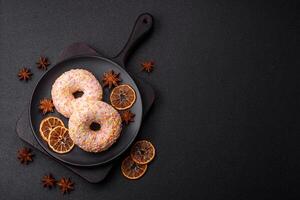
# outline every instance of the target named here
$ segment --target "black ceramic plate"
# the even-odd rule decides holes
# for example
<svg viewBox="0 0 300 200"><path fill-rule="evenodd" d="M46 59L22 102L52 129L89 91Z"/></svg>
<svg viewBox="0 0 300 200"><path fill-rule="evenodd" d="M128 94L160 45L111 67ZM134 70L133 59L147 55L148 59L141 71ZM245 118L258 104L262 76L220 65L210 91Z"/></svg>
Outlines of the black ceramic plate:
<svg viewBox="0 0 300 200"><path fill-rule="evenodd" d="M148 14L142 14L137 20L132 33L126 45L116 58L109 59L98 56L79 56L68 59L61 62L52 67L40 80L34 90L32 96L29 112L32 130L35 137L41 146L52 156L59 160L72 165L81 166L93 166L102 164L110 161L118 156L126 150L131 144L135 138L139 130L141 124L143 111L141 95L137 86L134 81L121 65L124 65L125 60L133 46L145 35L149 32L152 26L152 16ZM47 142L44 141L40 135L39 130L40 121L47 116L56 116L63 120L65 125L68 126L68 119L57 112L47 114L46 116L43 116L38 108L40 100L44 98L51 98L51 88L56 79L63 73L71 69L75 69L78 68L85 69L93 73L96 78L100 81L103 73L113 69L115 73L119 73L122 80L122 84L130 84L136 92L136 101L131 109L131 110L135 115L134 122L128 125L123 127L121 134L116 143L111 146L108 150L98 153L91 153L84 151L75 145L75 147L69 153L63 154L59 154L52 151L48 146ZM111 90L103 87L103 101L109 103L109 95Z"/></svg>

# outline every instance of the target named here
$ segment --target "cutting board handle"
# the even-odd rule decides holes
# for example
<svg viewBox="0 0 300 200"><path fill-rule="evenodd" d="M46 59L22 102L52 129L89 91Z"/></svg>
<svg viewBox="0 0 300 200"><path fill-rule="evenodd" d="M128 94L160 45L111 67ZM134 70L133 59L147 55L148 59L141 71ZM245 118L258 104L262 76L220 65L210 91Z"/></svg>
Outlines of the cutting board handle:
<svg viewBox="0 0 300 200"><path fill-rule="evenodd" d="M114 61L123 67L124 67L128 57L141 40L145 38L145 37L151 30L153 26L153 18L151 14L147 13L142 13L137 19L134 26L129 38L127 42L121 51L114 57L111 59Z"/></svg>

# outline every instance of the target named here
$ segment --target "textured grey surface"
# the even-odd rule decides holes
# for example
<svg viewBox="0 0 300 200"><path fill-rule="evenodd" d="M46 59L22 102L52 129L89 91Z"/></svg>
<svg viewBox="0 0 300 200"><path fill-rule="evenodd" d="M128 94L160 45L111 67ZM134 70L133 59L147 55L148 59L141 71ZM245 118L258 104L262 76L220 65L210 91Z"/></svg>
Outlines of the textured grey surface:
<svg viewBox="0 0 300 200"><path fill-rule="evenodd" d="M288 133L296 141L296 133L299 133L299 114L296 109L300 94L295 92L298 74L295 67L300 65L296 57L296 27L297 9L296 1L279 1L270 3L243 1L194 1L198 3L178 1L40 1L24 1L0 0L0 105L1 110L0 125L1 129L0 152L0 199L156 199L160 198L177 199L270 199L279 196L286 188L285 177L288 169L299 169L299 163L293 157L300 158L291 152L289 163L293 167L287 168L285 163L286 159L282 152ZM150 139L157 148L157 156L144 177L136 181L129 181L122 177L118 166L114 168L109 176L103 183L93 185L86 182L50 159L37 152L33 163L23 167L16 159L16 150L24 145L15 134L15 122L29 99L32 89L43 72L36 69L34 64L41 53L47 55L53 63L57 61L59 51L69 44L79 41L84 41L106 55L114 55L122 47L128 36L136 17L143 12L150 12L155 17L155 26L153 34L135 53L128 64L128 70L141 76L152 83L157 92L158 97L153 109L142 126L139 137ZM76 183L76 190L69 195L62 197L58 190L49 191L41 187L40 179L46 172L52 172L56 178L63 176L71 177ZM33 79L27 83L19 82L15 76L22 66L31 67L34 74ZM146 59L152 59L157 63L155 71L150 75L140 72L139 62ZM288 190L296 198L298 174L293 174L294 184ZM298 144L294 141L287 149L296 153Z"/></svg>

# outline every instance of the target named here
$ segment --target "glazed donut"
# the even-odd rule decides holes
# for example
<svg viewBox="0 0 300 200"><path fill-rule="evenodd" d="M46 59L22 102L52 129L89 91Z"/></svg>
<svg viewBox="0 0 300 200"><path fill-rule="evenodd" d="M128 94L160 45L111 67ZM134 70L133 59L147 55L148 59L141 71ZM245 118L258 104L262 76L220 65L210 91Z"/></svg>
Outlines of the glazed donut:
<svg viewBox="0 0 300 200"><path fill-rule="evenodd" d="M79 102L70 118L68 124L69 130L69 134L74 143L84 150L90 152L94 152L94 153L103 151L109 148L119 138L122 127L122 122L121 118L119 114L113 107L106 103L102 101L87 101L85 102ZM100 124L100 130L92 130L90 126L93 123Z"/></svg>
<svg viewBox="0 0 300 200"><path fill-rule="evenodd" d="M93 74L86 70L82 69L73 69L63 73L59 78L58 77L52 86L51 92L53 103L57 111L68 118L72 115L74 105L78 102L90 100L101 100L103 91L101 86L98 81ZM75 98L73 94L80 91L84 93L81 97Z"/></svg>

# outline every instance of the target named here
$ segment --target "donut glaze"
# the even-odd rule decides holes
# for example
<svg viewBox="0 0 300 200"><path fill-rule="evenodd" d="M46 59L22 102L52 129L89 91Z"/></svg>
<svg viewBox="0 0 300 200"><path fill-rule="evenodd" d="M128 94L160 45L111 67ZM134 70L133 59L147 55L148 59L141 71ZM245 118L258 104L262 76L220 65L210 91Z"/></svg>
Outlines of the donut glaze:
<svg viewBox="0 0 300 200"><path fill-rule="evenodd" d="M57 111L67 118L69 118L73 112L73 107L82 101L93 100L101 100L103 92L101 86L98 81L93 74L86 70L82 69L73 69L63 73L60 77L58 77L52 86L51 92L53 103ZM81 97L75 98L73 94L79 91L83 92L83 95Z"/></svg>
<svg viewBox="0 0 300 200"><path fill-rule="evenodd" d="M100 152L105 150L109 148L119 138L122 127L122 122L121 118L119 114L113 107L106 103L101 101L88 101L84 102L79 102L76 107L73 113L69 119L68 128L69 126L69 134L74 143L82 149L89 152ZM100 129L96 131L90 129L90 125L94 122L100 124Z"/></svg>

